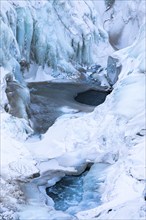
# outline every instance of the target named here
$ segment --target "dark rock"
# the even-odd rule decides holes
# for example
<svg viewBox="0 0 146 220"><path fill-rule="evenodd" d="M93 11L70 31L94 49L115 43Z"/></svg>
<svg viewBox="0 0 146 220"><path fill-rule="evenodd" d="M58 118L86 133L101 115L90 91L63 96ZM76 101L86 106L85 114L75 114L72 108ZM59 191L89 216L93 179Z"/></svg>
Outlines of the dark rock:
<svg viewBox="0 0 146 220"><path fill-rule="evenodd" d="M97 73L95 72L100 72L104 69L100 66L102 65L93 64L95 65L93 65L87 69L88 72ZM101 69L102 69L102 70L101 71Z"/></svg>
<svg viewBox="0 0 146 220"><path fill-rule="evenodd" d="M21 66L20 70L21 70L23 74L26 68L28 72L29 71L30 65L25 59L22 59L20 62L20 66Z"/></svg>
<svg viewBox="0 0 146 220"><path fill-rule="evenodd" d="M86 69L82 67L80 67L76 69L81 73L86 73Z"/></svg>
<svg viewBox="0 0 146 220"><path fill-rule="evenodd" d="M10 109L10 107L8 103L5 103L4 108L4 110L8 113Z"/></svg>
<svg viewBox="0 0 146 220"><path fill-rule="evenodd" d="M141 136L145 136L146 134L146 129L140 129L142 130L135 135Z"/></svg>
<svg viewBox="0 0 146 220"><path fill-rule="evenodd" d="M34 173L32 177L33 179L39 177L40 177L40 173Z"/></svg>
<svg viewBox="0 0 146 220"><path fill-rule="evenodd" d="M106 10L106 11L113 7L113 6L115 2L115 0L105 0Z"/></svg>
<svg viewBox="0 0 146 220"><path fill-rule="evenodd" d="M111 86L115 84L117 82L119 74L120 74L122 67L122 66L123 65L119 64L119 60L113 57L109 56L108 58L107 65L107 77L108 81Z"/></svg>
<svg viewBox="0 0 146 220"><path fill-rule="evenodd" d="M13 74L11 73L7 73L5 77L6 84L6 88L5 90L7 98L9 103L4 106L5 110L12 115L19 118L23 118L27 120L28 120L29 117L28 116L30 100L30 96L29 91L27 87L22 85L18 82L13 79Z"/></svg>
<svg viewBox="0 0 146 220"><path fill-rule="evenodd" d="M108 213L112 211L112 209L110 209L109 208Z"/></svg>

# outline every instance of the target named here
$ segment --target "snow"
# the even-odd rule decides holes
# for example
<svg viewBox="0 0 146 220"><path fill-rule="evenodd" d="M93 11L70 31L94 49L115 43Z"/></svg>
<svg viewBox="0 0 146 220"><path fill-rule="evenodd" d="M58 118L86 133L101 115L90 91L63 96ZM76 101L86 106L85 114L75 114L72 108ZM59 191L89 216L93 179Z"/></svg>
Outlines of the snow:
<svg viewBox="0 0 146 220"><path fill-rule="evenodd" d="M136 74L133 76L129 75L126 79L127 80L123 80L122 83L121 90L119 84L119 91L115 92L116 93L114 99L115 97L115 104L113 104L113 108L116 109L116 112L114 113L119 114L125 116L123 117L131 118L139 114L144 110L145 102L144 103L145 95L145 77L144 75ZM130 103L129 100L129 96L130 98ZM131 85L131 81L133 81L132 83ZM125 108L122 107L126 106L125 107ZM128 93L128 97L127 95ZM118 100L120 101L117 101Z"/></svg>
<svg viewBox="0 0 146 220"><path fill-rule="evenodd" d="M52 75L52 69L46 66L45 67L43 70L42 66L38 66L37 64L32 64L31 63L29 72L27 75L25 72L24 77L26 82L36 82L51 81L55 80L55 79Z"/></svg>
<svg viewBox="0 0 146 220"><path fill-rule="evenodd" d="M146 69L145 64L145 24L143 24L144 12L144 1L125 1L123 6L118 0L111 9L105 13L103 17L99 17L106 8L97 2L94 9L95 1L63 1L56 2L55 9L51 1L17 1L17 6L14 0L2 3L2 45L6 45L1 48L3 56L1 58L1 87L2 91L1 112L1 169L2 209L1 213L2 219L26 219L77 219L122 219L145 219L145 205L144 194L146 169L145 164L145 76ZM53 80L57 71L52 72L53 67L56 68L56 55L60 76L61 74L61 65L68 71L63 75L71 78L70 72L74 70L73 77L77 74L74 63L79 61L92 64L93 60L97 60L105 65L107 56L113 51L108 43L108 36L102 25L107 17L114 13L114 20L109 20L106 30L108 31L114 46L120 48L127 47L113 53L113 57L118 58L122 66L122 70L115 85L103 104L95 108L92 113L84 114L73 114L76 110L64 106L61 110L67 114L57 119L53 126L40 138L29 140L33 132L25 120L13 117L4 112L3 108L6 101L4 90L5 86L3 79L6 73L13 70L13 67L20 69L19 62L23 56L28 59L29 55L25 52L23 37L19 37L21 42L16 42L16 10L18 6L25 12L31 11L31 15L36 22L33 41L37 64L33 61L30 71L25 73L25 78L29 81ZM101 203L97 207L84 211L79 211L75 217L54 209L52 200L45 195L45 187L55 184L61 178L66 174L77 174L83 171L88 163L108 163L108 167L103 176L104 182L100 185ZM97 184L96 167L92 167L88 174L89 180L93 178ZM46 62L44 54L46 54L46 44L50 49L47 57L51 63L50 67L46 67ZM14 71L15 77L21 82L20 71ZM48 25L54 22L58 26L58 31ZM114 40L113 36L116 29L118 34L122 31L121 35ZM129 19L127 24L122 21L121 15L125 9L123 19ZM81 33L83 34L86 46L83 51L83 39L81 40ZM11 27L6 12L10 15L13 22ZM118 14L122 24L118 26ZM96 42L92 39L94 30ZM20 34L24 35L28 31L24 30ZM75 62L69 62L72 56ZM90 189L90 180L86 186ZM50 17L47 16L47 9L50 13ZM27 38L28 46L31 39ZM29 20L25 25L28 27ZM63 26L61 21L68 27ZM131 33L131 26L134 28ZM98 52L102 48L103 52Z"/></svg>
<svg viewBox="0 0 146 220"><path fill-rule="evenodd" d="M116 0L112 7L107 10L105 6L102 2L98 1L93 1L95 5L95 7L99 13L100 14L101 22L106 31L108 32L109 36L109 40L111 44L116 50L124 48L132 44L135 39L136 39L138 32L139 29L141 25L145 20L145 2L144 0L138 1L129 0L127 1L123 1L123 4L121 4L121 0Z"/></svg>
<svg viewBox="0 0 146 220"><path fill-rule="evenodd" d="M67 114L73 113L77 113L79 111L76 109L71 109L71 108L67 106L63 106L63 107L58 108L63 112Z"/></svg>
<svg viewBox="0 0 146 220"><path fill-rule="evenodd" d="M14 178L28 177L32 175L34 174L32 173L38 172L35 166L35 162L32 157L28 150L24 147L22 142L28 138L28 137L32 132L31 128L30 128L25 120L17 119L5 113L2 113L1 116L1 125L2 123L1 130L1 175L8 179L13 177ZM28 133L27 135L26 133L26 129Z"/></svg>

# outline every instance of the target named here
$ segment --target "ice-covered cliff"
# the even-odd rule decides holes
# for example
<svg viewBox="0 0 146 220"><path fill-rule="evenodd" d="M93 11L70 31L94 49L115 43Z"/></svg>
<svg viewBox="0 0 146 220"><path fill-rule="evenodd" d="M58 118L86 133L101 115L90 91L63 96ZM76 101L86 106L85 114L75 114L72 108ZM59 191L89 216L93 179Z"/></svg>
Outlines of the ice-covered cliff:
<svg viewBox="0 0 146 220"><path fill-rule="evenodd" d="M22 73L26 71L25 78L32 77L35 79L39 66L43 67L41 70L42 73L45 66L48 67L44 70L49 80L49 75L57 76L66 71L66 77L79 77L80 73L78 71L80 66L89 65L96 63L106 66L108 55L112 53L113 50L108 42L108 38L113 48L119 49L131 44L136 37L141 24L144 18L144 1L124 1L124 5L119 1L68 1L63 0L59 1L34 1L29 0L25 1L2 1L1 6L1 51L0 64L6 67L9 71L13 71L16 77L20 80L22 80ZM31 68L33 64L37 64L36 68Z"/></svg>
<svg viewBox="0 0 146 220"><path fill-rule="evenodd" d="M59 74L61 72L67 72L67 74L76 77L79 75L78 68L84 65L89 65L96 62L100 62L104 59L106 60L108 53L110 47L108 43L108 35L104 30L101 23L99 21L99 17L98 12L95 10L93 1L68 1L63 0L57 1L33 1L2 1L1 8L1 40L2 44L1 49L1 56L0 63L10 70L12 70L16 75L20 69L24 69L28 70L32 63L35 63L44 68L45 66L49 67L46 74L51 74L51 69L53 69L53 73ZM101 49L99 52L99 45Z"/></svg>
<svg viewBox="0 0 146 220"><path fill-rule="evenodd" d="M81 73L79 72L80 66L89 65L96 63L106 66L108 55L112 53L113 50L108 42L108 37L113 49L119 49L131 44L136 37L141 24L144 18L144 1L126 1L121 5L121 1L67 1L63 0L59 1L34 1L28 0L26 1L2 1L1 6L1 51L0 64L4 66L10 71L13 71L16 78L22 81L22 71L27 79L35 80L36 77L37 80L50 79L50 75L57 77L67 78L79 78ZM42 78L39 77L41 67Z"/></svg>
<svg viewBox="0 0 146 220"><path fill-rule="evenodd" d="M95 108L94 112L83 116L63 117L57 120L40 141L24 144L24 142L32 132L26 121L22 119L17 119L4 112L3 107L5 96L1 93L2 106L1 111L1 152L2 156L1 169L2 208L0 213L2 219L33 219L58 218L68 219L72 217L62 212L57 212L51 207L52 201L46 201L46 197L40 193L37 187L46 184L49 178L52 185L66 173L71 173L82 170L88 162L98 163L103 162L111 164L106 174L104 183L101 187L102 204L96 208L81 212L76 214L77 219L145 219L145 194L144 190L145 184L145 87L145 74L146 70L145 61L145 26L144 22L145 16L145 1L124 1L124 5L119 1L67 1L63 0L57 1L2 1L1 14L1 53L0 57L2 90L4 91L4 84L3 77L8 71L12 71L18 81L23 82L22 72L26 77L31 77L35 79L36 75L40 78L44 67L46 80L51 75L62 74L66 72L66 77L76 76L79 65L89 65L93 63L100 63L106 65L108 55L118 58L122 65L122 70L112 92L107 98L105 103ZM113 47L120 50L112 53L113 50L108 42L108 36ZM89 174L96 177L96 169ZM96 186L96 179L93 178Z"/></svg>

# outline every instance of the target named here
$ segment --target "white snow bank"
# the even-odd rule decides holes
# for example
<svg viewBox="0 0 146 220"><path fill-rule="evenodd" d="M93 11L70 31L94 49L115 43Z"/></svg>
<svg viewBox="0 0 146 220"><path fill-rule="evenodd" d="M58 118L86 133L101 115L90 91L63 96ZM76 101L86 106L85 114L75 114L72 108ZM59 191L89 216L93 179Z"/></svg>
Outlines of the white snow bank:
<svg viewBox="0 0 146 220"><path fill-rule="evenodd" d="M96 10L99 12L101 21L105 30L108 32L109 36L109 40L112 46L116 49L121 49L128 46L132 44L136 38L138 34L139 29L141 25L145 20L145 12L146 7L145 2L144 0L140 0L136 1L132 0L123 1L121 5L121 0L112 1L108 0L105 1L93 1L95 5ZM109 3L109 7L106 7L105 2Z"/></svg>
<svg viewBox="0 0 146 220"><path fill-rule="evenodd" d="M32 131L25 120L18 119L11 116L5 113L2 113L1 116L1 175L7 179L11 178L16 179L22 179L28 177L39 171L37 169L35 166L36 162L33 159L33 158L29 152L24 146L21 142L27 139L29 133L30 135Z"/></svg>
<svg viewBox="0 0 146 220"><path fill-rule="evenodd" d="M0 172L1 178L0 184L1 192L1 219L18 219L19 204L24 204L25 198L19 184L21 182L30 181L34 174L39 173L39 171L36 167L36 162L33 158L29 151L25 148L23 143L28 137L32 132L26 121L22 119L15 118L5 113L1 113L1 125L0 129L1 133L1 174Z"/></svg>
<svg viewBox="0 0 146 220"><path fill-rule="evenodd" d="M118 84L118 91L115 90L114 92L113 109L114 113L128 118L129 119L135 117L143 112L143 116L144 115L145 103L145 75L143 74L137 74L133 75L130 75L125 78L127 79L122 80L120 84L119 86Z"/></svg>

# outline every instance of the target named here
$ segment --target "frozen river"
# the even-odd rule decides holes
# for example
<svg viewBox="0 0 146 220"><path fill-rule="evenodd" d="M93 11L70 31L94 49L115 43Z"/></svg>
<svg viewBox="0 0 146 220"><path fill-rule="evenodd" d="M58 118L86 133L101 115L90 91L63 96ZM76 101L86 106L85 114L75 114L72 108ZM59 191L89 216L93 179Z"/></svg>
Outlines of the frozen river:
<svg viewBox="0 0 146 220"><path fill-rule="evenodd" d="M34 123L35 132L40 133L45 133L58 117L64 114L76 114L80 112L87 113L93 111L96 106L104 102L105 99L109 92L105 91L101 88L92 87L86 83L82 84L76 83L52 83L45 82L41 83L34 83L28 84L31 92L31 110L33 125ZM58 182L54 186L46 188L46 194L53 199L54 203L54 208L59 211L59 210L69 214L69 215L73 215L80 211L96 207L101 203L100 199L100 195L99 188L103 181L102 176L103 172L106 168L108 164L94 164L92 167L81 174L76 176L74 175L66 175Z"/></svg>
<svg viewBox="0 0 146 220"><path fill-rule="evenodd" d="M64 114L82 112L90 112L94 110L94 107L102 103L105 99L108 93L107 91L101 91L104 89L100 88L96 88L98 89L92 88L87 84L86 83L82 84L76 83L54 83L43 82L39 83L30 83L29 86L31 93L31 113L32 117L31 119L33 122L35 131L39 133L45 133L47 130L54 122L58 117Z"/></svg>

